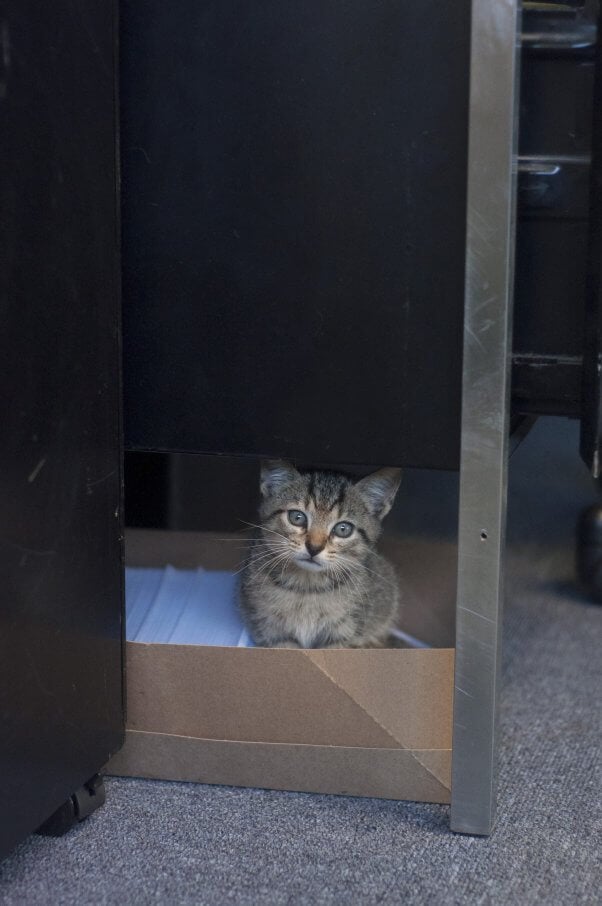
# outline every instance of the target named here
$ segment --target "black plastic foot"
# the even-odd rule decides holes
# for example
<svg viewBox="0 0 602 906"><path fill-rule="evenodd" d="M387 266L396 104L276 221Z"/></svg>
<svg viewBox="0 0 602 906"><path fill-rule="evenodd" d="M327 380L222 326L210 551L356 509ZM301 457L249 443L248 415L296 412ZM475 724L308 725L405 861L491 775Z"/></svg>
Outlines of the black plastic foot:
<svg viewBox="0 0 602 906"><path fill-rule="evenodd" d="M602 504L597 504L590 507L582 513L578 523L577 534L576 567L578 582L585 593L598 603L602 603Z"/></svg>
<svg viewBox="0 0 602 906"><path fill-rule="evenodd" d="M103 778L97 774L66 800L38 829L36 833L47 836L59 837L65 834L73 827L88 817L91 813L104 804L106 796Z"/></svg>

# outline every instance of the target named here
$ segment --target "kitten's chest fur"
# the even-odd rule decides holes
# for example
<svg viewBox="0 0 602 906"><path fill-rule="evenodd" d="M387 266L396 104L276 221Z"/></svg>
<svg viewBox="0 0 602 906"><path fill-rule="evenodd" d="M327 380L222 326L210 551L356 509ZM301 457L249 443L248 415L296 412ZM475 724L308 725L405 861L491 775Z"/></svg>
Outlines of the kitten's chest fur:
<svg viewBox="0 0 602 906"><path fill-rule="evenodd" d="M263 590L263 600L261 605L264 622L285 638L294 639L303 649L331 643L338 637L353 635L354 623L352 616L353 603L347 590L338 589L316 592L309 590L292 590L270 582Z"/></svg>
<svg viewBox="0 0 602 906"><path fill-rule="evenodd" d="M370 559L366 580L343 583L335 587L321 586L312 589L312 583L303 576L279 573L266 574L252 567L243 573L241 589L241 606L258 644L271 646L292 643L304 648L323 647L359 647L385 644L398 611L398 591L394 572L389 563L374 553Z"/></svg>

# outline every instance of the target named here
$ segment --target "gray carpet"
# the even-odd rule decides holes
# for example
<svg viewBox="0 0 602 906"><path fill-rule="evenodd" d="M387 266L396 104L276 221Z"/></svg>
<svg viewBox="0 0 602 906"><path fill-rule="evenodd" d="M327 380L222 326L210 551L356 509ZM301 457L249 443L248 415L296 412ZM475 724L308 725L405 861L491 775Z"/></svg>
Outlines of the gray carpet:
<svg viewBox="0 0 602 906"><path fill-rule="evenodd" d="M572 534L576 512L593 497L593 487L575 459L575 427L547 420L517 454L513 464L500 755L500 810L495 832L489 840L455 836L449 832L447 807L131 780L108 779L108 805L63 839L28 838L2 866L0 877L1 904L226 904L340 904L346 903L487 904L592 904L601 902L600 722L602 610L578 595L572 583Z"/></svg>

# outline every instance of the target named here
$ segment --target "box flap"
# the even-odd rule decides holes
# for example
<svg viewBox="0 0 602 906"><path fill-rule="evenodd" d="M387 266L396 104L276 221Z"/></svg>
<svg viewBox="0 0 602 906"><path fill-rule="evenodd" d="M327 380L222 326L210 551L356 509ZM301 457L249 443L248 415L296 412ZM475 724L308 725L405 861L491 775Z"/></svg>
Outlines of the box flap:
<svg viewBox="0 0 602 906"><path fill-rule="evenodd" d="M347 695L403 748L451 748L452 729L453 679L454 651L449 649L431 650L408 650L356 651L316 649L306 652L311 661L342 691Z"/></svg>

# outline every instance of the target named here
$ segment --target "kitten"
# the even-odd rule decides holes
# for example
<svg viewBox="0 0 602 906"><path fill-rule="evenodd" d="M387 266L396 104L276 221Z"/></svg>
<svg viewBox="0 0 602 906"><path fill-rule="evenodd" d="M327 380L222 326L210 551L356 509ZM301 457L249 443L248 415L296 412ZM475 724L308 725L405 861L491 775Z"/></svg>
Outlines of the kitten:
<svg viewBox="0 0 602 906"><path fill-rule="evenodd" d="M258 646L314 648L337 647L381 647L390 643L389 633L398 615L399 595L394 569L374 548L381 531L381 522L392 506L401 478L400 469L384 468L356 482L335 472L299 472L290 464L279 460L262 463L261 476L260 535L251 545L248 563L242 571L241 592L241 611L253 638Z"/></svg>

